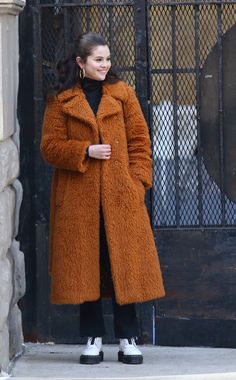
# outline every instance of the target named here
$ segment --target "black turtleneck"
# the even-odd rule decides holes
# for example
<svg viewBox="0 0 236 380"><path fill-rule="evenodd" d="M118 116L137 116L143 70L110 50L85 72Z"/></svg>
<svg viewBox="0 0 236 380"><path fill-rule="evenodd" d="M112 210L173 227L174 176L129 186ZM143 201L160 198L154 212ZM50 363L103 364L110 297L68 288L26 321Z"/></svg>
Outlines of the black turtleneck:
<svg viewBox="0 0 236 380"><path fill-rule="evenodd" d="M89 78L84 78L82 81L82 88L86 96L86 98L95 115L96 115L101 99L102 95L102 85L103 81L94 80Z"/></svg>

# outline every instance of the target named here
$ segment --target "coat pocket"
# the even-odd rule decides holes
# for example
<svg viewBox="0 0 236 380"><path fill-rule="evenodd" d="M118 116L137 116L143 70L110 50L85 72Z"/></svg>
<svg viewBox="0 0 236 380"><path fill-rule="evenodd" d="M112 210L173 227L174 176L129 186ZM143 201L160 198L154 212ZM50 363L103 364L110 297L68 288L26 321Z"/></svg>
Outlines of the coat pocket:
<svg viewBox="0 0 236 380"><path fill-rule="evenodd" d="M132 180L136 189L136 190L138 193L139 197L142 203L143 201L144 203L145 195L145 189L141 181L135 178L132 178Z"/></svg>

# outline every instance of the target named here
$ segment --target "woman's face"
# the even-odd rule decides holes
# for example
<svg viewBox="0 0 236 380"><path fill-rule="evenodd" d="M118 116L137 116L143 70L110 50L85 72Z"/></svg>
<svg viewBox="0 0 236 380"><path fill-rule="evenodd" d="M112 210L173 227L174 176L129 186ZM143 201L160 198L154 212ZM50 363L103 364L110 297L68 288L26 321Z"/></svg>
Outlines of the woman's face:
<svg viewBox="0 0 236 380"><path fill-rule="evenodd" d="M85 70L85 76L91 79L103 81L106 77L107 73L109 70L111 66L110 55L110 51L107 45L104 46L100 45L102 46L98 46L93 49L91 55L88 56L86 62L83 62L80 57L77 57L77 62L81 69L84 68Z"/></svg>

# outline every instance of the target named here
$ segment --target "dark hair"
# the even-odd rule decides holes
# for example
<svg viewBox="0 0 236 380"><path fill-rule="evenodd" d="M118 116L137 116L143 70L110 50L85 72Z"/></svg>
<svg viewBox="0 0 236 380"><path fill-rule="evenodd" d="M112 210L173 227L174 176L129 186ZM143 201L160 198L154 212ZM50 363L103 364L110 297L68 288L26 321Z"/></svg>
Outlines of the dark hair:
<svg viewBox="0 0 236 380"><path fill-rule="evenodd" d="M80 68L76 62L76 57L80 57L85 62L88 56L92 54L93 49L98 46L106 46L107 44L104 38L100 35L96 33L92 32L88 32L81 35L74 41L74 45L71 53L68 58L59 61L56 66L58 74L57 82L54 88L54 90L58 93L62 91L73 87L81 84L80 72ZM107 74L105 81L109 83L115 83L120 80L118 76L114 71L110 69Z"/></svg>

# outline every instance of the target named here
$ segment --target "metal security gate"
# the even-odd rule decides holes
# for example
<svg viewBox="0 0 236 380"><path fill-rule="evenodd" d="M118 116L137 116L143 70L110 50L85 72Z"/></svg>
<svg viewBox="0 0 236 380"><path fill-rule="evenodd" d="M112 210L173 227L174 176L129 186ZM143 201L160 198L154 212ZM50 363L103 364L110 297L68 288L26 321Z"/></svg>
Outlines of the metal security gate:
<svg viewBox="0 0 236 380"><path fill-rule="evenodd" d="M153 1L148 6L148 21L150 121L153 145L154 175L154 183L152 195L152 221L155 235L158 239L168 296L156 306L156 343L168 345L206 345L235 347L236 319L236 302L235 298L236 284L235 266L236 260L236 191L236 154L233 146L236 142L235 101L236 97L235 58L236 4L232 1L172 1Z"/></svg>
<svg viewBox="0 0 236 380"><path fill-rule="evenodd" d="M40 0L29 4L21 18L20 31L21 51L19 105L22 142L29 142L22 147L22 181L25 188L25 197L21 213L22 226L20 233L22 249L26 254L26 262L30 287L22 305L25 324L25 335L29 338L75 343L80 341L78 329L79 308L75 306L51 306L48 301L49 281L47 274L47 245L49 210L50 169L45 167L40 156L39 147L45 92L53 83L56 62L68 54L73 40L78 34L90 30L103 34L109 43L113 64L119 72L121 77L134 86L150 129L153 151L153 189L147 196L147 205L159 251L167 293L167 297L161 301L139 305L141 341L164 345L206 345L236 347L236 300L236 269L236 156L235 152L236 132L234 104L236 97L236 59L235 55L236 1L118 1L114 0L61 2ZM104 305L108 329L107 342L113 342L111 326L112 320L110 303L105 300Z"/></svg>

